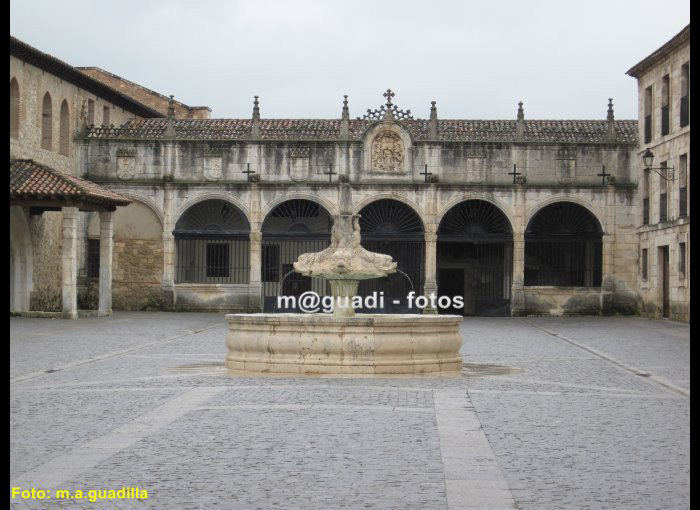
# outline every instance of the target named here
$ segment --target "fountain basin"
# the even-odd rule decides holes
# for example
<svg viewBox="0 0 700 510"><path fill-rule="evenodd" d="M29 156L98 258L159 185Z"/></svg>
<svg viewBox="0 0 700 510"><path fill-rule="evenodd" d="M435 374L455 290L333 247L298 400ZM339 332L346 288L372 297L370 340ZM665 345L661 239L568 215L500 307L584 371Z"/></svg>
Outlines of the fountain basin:
<svg viewBox="0 0 700 510"><path fill-rule="evenodd" d="M463 318L457 315L379 314L365 314L347 317L337 317L327 314L264 314L226 314L229 325L227 340L228 354L224 365L231 369L252 372L303 374L407 374L461 371L462 359L459 353L462 341L458 330Z"/></svg>

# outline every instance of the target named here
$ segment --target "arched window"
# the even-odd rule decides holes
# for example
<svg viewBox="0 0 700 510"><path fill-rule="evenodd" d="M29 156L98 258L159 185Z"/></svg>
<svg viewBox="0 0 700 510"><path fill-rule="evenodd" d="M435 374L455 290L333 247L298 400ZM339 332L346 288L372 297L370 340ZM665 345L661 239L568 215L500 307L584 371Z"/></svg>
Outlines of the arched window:
<svg viewBox="0 0 700 510"><path fill-rule="evenodd" d="M69 156L70 152L70 128L69 109L67 101L65 100L61 104L60 119L60 140L59 153L65 156Z"/></svg>
<svg viewBox="0 0 700 510"><path fill-rule="evenodd" d="M16 78L12 78L10 85L10 138L19 139L20 115L20 102L19 87Z"/></svg>
<svg viewBox="0 0 700 510"><path fill-rule="evenodd" d="M600 287L602 278L602 229L596 217L584 207L570 202L557 202L541 209L530 221L525 233L525 286L563 286Z"/></svg>
<svg viewBox="0 0 700 510"><path fill-rule="evenodd" d="M420 312L417 308L410 308L407 299L409 292L413 291L418 295L422 294L424 275L424 227L419 215L410 207L402 202L391 199L380 199L366 205L360 212L361 245L369 251L390 255L397 264L397 272L386 277L361 281L358 287L358 295L369 296L376 292L378 297L382 292L384 296L384 307L367 312L397 313Z"/></svg>
<svg viewBox="0 0 700 510"><path fill-rule="evenodd" d="M247 219L235 206L222 200L213 199L199 202L188 209L177 222L174 231L176 254L176 283L248 284L249 279L249 237L250 229Z"/></svg>
<svg viewBox="0 0 700 510"><path fill-rule="evenodd" d="M48 92L44 95L42 109L41 132L41 146L43 149L50 150L52 149L52 103L50 94Z"/></svg>
<svg viewBox="0 0 700 510"><path fill-rule="evenodd" d="M437 272L438 296L464 296L464 307L439 311L449 313L483 316L509 316L511 312L512 261L513 241L511 224L504 212L488 201L474 199L461 202L451 208L443 217L438 228L437 257Z"/></svg>

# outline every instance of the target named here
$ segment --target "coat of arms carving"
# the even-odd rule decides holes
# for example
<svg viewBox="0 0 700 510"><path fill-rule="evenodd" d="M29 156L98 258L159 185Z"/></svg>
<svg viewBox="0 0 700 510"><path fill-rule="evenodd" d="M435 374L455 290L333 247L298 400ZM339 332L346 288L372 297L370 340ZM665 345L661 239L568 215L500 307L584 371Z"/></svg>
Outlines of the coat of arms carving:
<svg viewBox="0 0 700 510"><path fill-rule="evenodd" d="M223 161L221 156L205 156L203 159L203 172L205 180L210 181L216 181L222 179L222 165Z"/></svg>
<svg viewBox="0 0 700 510"><path fill-rule="evenodd" d="M130 155L117 155L117 169L116 173L118 178L121 180L128 180L132 179L135 175L135 157Z"/></svg>
<svg viewBox="0 0 700 510"><path fill-rule="evenodd" d="M373 140L371 148L371 161L373 170L388 171L393 171L402 170L404 161L404 146L402 140L397 134L390 131L386 131L381 133Z"/></svg>

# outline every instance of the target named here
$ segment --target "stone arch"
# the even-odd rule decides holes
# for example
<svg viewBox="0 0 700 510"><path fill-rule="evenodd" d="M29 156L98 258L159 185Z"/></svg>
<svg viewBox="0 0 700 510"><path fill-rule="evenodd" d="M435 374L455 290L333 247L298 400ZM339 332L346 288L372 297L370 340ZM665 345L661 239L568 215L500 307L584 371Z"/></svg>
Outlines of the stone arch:
<svg viewBox="0 0 700 510"><path fill-rule="evenodd" d="M156 202L152 198L144 196L136 192L129 190L125 190L121 189L117 191L119 194L127 197L133 200L141 203L146 206L155 214L162 225L164 224L164 215L162 210Z"/></svg>
<svg viewBox="0 0 700 510"><path fill-rule="evenodd" d="M53 127L52 114L52 101L51 96L48 91L47 91L43 97L41 117L41 148L48 150L52 150L52 131Z"/></svg>
<svg viewBox="0 0 700 510"><path fill-rule="evenodd" d="M421 222L424 233L429 222L427 220L426 215L422 208L415 202L406 197L394 193L386 192L381 192L372 195L361 200L354 208L354 213L359 215L361 210L373 202L385 199L391 199L402 203L410 208L417 215Z"/></svg>
<svg viewBox="0 0 700 510"><path fill-rule="evenodd" d="M221 200L227 202L237 208L237 210L241 213L250 226L252 224L251 220L250 213L244 202L238 198L229 194L218 192L207 192L192 196L179 205L173 219L173 225L175 225L189 209L198 203L210 200Z"/></svg>
<svg viewBox="0 0 700 510"><path fill-rule="evenodd" d="M20 92L17 79L13 77L10 83L10 138L19 139L20 123Z"/></svg>
<svg viewBox="0 0 700 510"><path fill-rule="evenodd" d="M370 251L390 255L397 264L397 272L384 278L361 281L358 287L358 295L365 296L383 293L386 297L384 304L385 308L379 311L386 313L396 313L419 312L407 298L411 290L421 295L425 278L425 223L416 209L404 201L392 196L379 196L365 202L364 206L359 209L362 247Z"/></svg>
<svg viewBox="0 0 700 510"><path fill-rule="evenodd" d="M515 226L514 218L512 212L508 207L506 203L487 194L481 193L465 193L449 200L437 215L434 223L436 231L447 213L454 207L463 202L471 200L479 200L488 202L495 206L500 212L504 214L509 223L512 232L514 232Z"/></svg>
<svg viewBox="0 0 700 510"><path fill-rule="evenodd" d="M513 226L505 211L492 200L472 196L452 203L449 209L441 213L437 231L436 261L438 294L452 297L463 296L464 307L444 311L465 315L490 316L509 316L510 312L513 260Z"/></svg>
<svg viewBox="0 0 700 510"><path fill-rule="evenodd" d="M544 208L558 202L570 202L579 205L585 209L596 218L603 234L604 234L608 231L604 216L598 211L590 206L590 203L580 198L568 195L559 195L540 201L533 207L528 210L524 227L527 231L527 227L535 216Z"/></svg>
<svg viewBox="0 0 700 510"><path fill-rule="evenodd" d="M525 247L524 282L525 286L573 287L600 287L602 283L602 246L603 230L601 222L588 207L571 200L557 200L538 208L537 212L530 217L525 232Z"/></svg>
<svg viewBox="0 0 700 510"><path fill-rule="evenodd" d="M10 211L10 269L11 273L10 286L10 311L28 311L30 307L30 301L33 279L33 254L30 229L25 212L21 207L11 206Z"/></svg>
<svg viewBox="0 0 700 510"><path fill-rule="evenodd" d="M65 156L70 156L70 111L67 100L64 99L61 104L60 113L59 145L59 153Z"/></svg>
<svg viewBox="0 0 700 510"><path fill-rule="evenodd" d="M320 206L332 217L338 214L338 210L337 206L328 200L310 192L299 191L286 194L275 199L267 203L261 211L260 222L261 227L268 215L277 207L284 202L296 199L306 200L317 203Z"/></svg>

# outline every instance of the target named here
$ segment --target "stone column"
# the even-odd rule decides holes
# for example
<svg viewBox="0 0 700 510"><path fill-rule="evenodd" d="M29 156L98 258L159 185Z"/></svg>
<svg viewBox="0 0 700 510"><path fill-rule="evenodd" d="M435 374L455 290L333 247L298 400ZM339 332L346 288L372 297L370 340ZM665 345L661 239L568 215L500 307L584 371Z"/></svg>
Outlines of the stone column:
<svg viewBox="0 0 700 510"><path fill-rule="evenodd" d="M63 233L62 256L62 309L64 318L69 319L78 319L77 306L77 238L78 208L74 207L66 207L62 209L63 215Z"/></svg>
<svg viewBox="0 0 700 510"><path fill-rule="evenodd" d="M436 261L437 255L436 251L437 241L437 235L434 231L436 225L426 225L425 242L425 276L423 289L423 293L428 299L432 293L437 297L436 266ZM434 314L438 313L437 308L426 306L422 312L426 314Z"/></svg>
<svg viewBox="0 0 700 510"><path fill-rule="evenodd" d="M261 247L262 233L258 230L250 232L250 266L249 289L249 306L251 310L262 311L262 301L261 262Z"/></svg>
<svg viewBox="0 0 700 510"><path fill-rule="evenodd" d="M602 240L602 271L601 294L601 309L603 314L612 314L614 285L613 274L614 255L613 251L614 245L614 236L609 234L604 234Z"/></svg>
<svg viewBox="0 0 700 510"><path fill-rule="evenodd" d="M524 233L522 231L513 233L513 270L511 294L511 307L513 316L522 315L525 309L524 284L525 238Z"/></svg>
<svg viewBox="0 0 700 510"><path fill-rule="evenodd" d="M99 297L98 316L108 316L112 314L112 272L113 250L113 212L104 211L99 213L100 223L100 255L99 278Z"/></svg>
<svg viewBox="0 0 700 510"><path fill-rule="evenodd" d="M525 302L524 285L525 243L525 231L527 227L526 193L523 185L519 185L513 190L514 208L515 214L513 228L512 280L511 293L511 315L515 316L524 315L526 307Z"/></svg>
<svg viewBox="0 0 700 510"><path fill-rule="evenodd" d="M163 270L162 289L163 297L167 306L174 306L176 301L174 280L175 264L175 248L174 237L172 233L174 226L174 190L172 185L165 183L164 188L163 209L164 213L163 220L163 231L162 235L163 245Z"/></svg>

